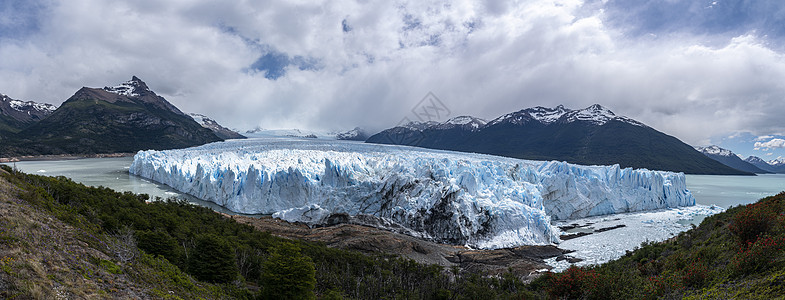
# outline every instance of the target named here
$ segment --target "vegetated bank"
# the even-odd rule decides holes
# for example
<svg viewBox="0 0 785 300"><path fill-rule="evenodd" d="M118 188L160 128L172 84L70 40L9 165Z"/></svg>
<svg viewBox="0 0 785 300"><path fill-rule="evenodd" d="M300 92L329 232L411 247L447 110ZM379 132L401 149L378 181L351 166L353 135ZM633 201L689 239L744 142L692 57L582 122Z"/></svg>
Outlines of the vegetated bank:
<svg viewBox="0 0 785 300"><path fill-rule="evenodd" d="M390 299L432 298L437 299L537 299L556 298L579 299L732 298L778 298L785 294L785 194L765 198L749 206L732 208L723 213L706 218L700 226L664 242L645 245L617 260L598 266L580 268L574 267L557 274L548 273L526 284L511 272L492 275L423 264L391 255L363 253L330 248L321 243L283 239L236 222L210 210L180 201L148 201L148 196L83 186L63 177L56 178L25 174L3 167L0 178L0 298L98 297L171 298Z"/></svg>
<svg viewBox="0 0 785 300"><path fill-rule="evenodd" d="M618 259L599 266L581 268L573 267L559 274L547 273L532 282L528 287L533 290L546 290L550 297L572 299L676 299L680 298L699 299L785 299L785 191L775 196L764 198L753 204L730 208L725 212L708 217L697 227L664 242L646 244Z"/></svg>
<svg viewBox="0 0 785 300"><path fill-rule="evenodd" d="M502 298L521 297L528 293L522 281L508 272L491 278L482 274L462 272L459 268L447 269L385 254L368 254L331 248L323 244L280 238L234 221L210 210L181 201L147 201L149 196L115 192L107 188L87 187L64 177L49 177L25 174L2 166L0 184L4 190L1 206L37 216L30 220L5 213L0 216L0 298L52 298L62 295L68 297L131 298L210 298L341 299L382 299L443 298L472 299L480 297ZM48 236L59 236L59 231L70 231L52 242ZM65 257L55 261L49 257ZM30 228L45 228L41 232Z"/></svg>

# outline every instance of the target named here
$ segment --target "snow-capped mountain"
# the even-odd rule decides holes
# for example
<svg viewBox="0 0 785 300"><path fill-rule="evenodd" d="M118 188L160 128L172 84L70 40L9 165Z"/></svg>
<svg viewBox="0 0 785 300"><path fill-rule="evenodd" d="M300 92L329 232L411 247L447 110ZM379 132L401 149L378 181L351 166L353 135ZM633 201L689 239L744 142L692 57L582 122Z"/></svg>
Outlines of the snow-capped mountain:
<svg viewBox="0 0 785 300"><path fill-rule="evenodd" d="M210 130L203 127L162 97L157 95L141 80L135 76L131 79L114 87L94 88L83 87L47 117L26 127L12 138L0 144L0 153L11 156L22 155L57 154L84 154L126 152L151 149L166 149L188 147L221 140Z"/></svg>
<svg viewBox="0 0 785 300"><path fill-rule="evenodd" d="M441 123L434 121L428 121L424 122L418 121L414 121L398 126L409 130L421 131L440 125Z"/></svg>
<svg viewBox="0 0 785 300"><path fill-rule="evenodd" d="M724 165L703 155L685 143L630 118L618 115L598 104L582 109L572 110L561 105L551 108L538 106L503 115L488 122L477 118L464 116L451 119L446 122L415 122L385 130L370 137L366 142L371 143L407 145L428 148L490 154L518 158L544 160L560 160L578 164L599 165L619 164L625 167L645 168L659 170L678 171L697 174L751 174Z"/></svg>
<svg viewBox="0 0 785 300"><path fill-rule="evenodd" d="M354 129L348 131L342 132L336 134L336 139L341 140L342 140L365 141L370 135L363 129L359 127L355 127Z"/></svg>
<svg viewBox="0 0 785 300"><path fill-rule="evenodd" d="M6 95L0 93L0 116L4 116L8 124L9 123L19 123L23 125L33 123L41 120L52 114L56 108L56 106L45 103L39 103L31 101L24 101L13 99Z"/></svg>
<svg viewBox="0 0 785 300"><path fill-rule="evenodd" d="M785 166L785 158L777 158L779 159L770 160L766 163L775 167Z"/></svg>
<svg viewBox="0 0 785 300"><path fill-rule="evenodd" d="M781 164L776 164L776 160L770 161L766 161L759 157L755 156L750 156L743 160L763 170L767 171L771 173L785 173L785 164L779 163Z"/></svg>
<svg viewBox="0 0 785 300"><path fill-rule="evenodd" d="M135 76L130 80L122 83L116 86L110 87L105 87L101 90L123 97L114 97L114 99L98 93L93 93L93 96L97 96L102 100L112 103L118 101L123 102L140 103L153 106L162 109L186 116L185 114L176 107L163 98L155 94L142 80ZM90 89L92 93L100 90L97 89Z"/></svg>
<svg viewBox="0 0 785 300"><path fill-rule="evenodd" d="M717 155L721 156L726 157L736 156L733 152L727 149L725 149L715 145L711 145L706 147L698 146L695 147L696 150L707 155Z"/></svg>
<svg viewBox="0 0 785 300"><path fill-rule="evenodd" d="M564 123L568 123L581 121L591 123L598 126L604 125L611 121L618 121L627 123L638 126L646 126L641 123L629 118L615 115L612 111L598 104L594 104L586 108L577 110L568 109L561 105L554 108L548 108L540 106L529 108L516 112L505 115L488 122L488 126L507 123L519 125L523 125L533 121L546 125L559 122Z"/></svg>
<svg viewBox="0 0 785 300"><path fill-rule="evenodd" d="M203 127L211 130L220 138L225 140L228 139L242 139L246 138L246 137L232 130L222 126L214 120L204 115L196 113L189 113L188 115L191 117Z"/></svg>
<svg viewBox="0 0 785 300"><path fill-rule="evenodd" d="M332 214L364 215L379 219L379 224L390 224L408 234L448 243L483 248L499 248L530 244L547 244L558 240L558 230L551 226L551 219L569 219L615 213L694 205L695 200L686 187L685 175L679 173L626 169L615 166L581 166L560 162L529 161L495 156L406 147L321 140L269 139L234 140L184 149L161 151L141 151L136 154L129 172L162 183L205 200L214 202L236 212L269 214L290 221L320 224L327 221Z"/></svg>
<svg viewBox="0 0 785 300"><path fill-rule="evenodd" d="M737 155L731 151L712 144L711 146L705 147L695 147L695 149L708 157L717 161L725 165L735 169L756 174L770 173L772 172L760 168L748 162L743 160Z"/></svg>
<svg viewBox="0 0 785 300"><path fill-rule="evenodd" d="M450 119L444 122L432 126L435 128L444 130L456 128L460 128L473 131L478 130L484 126L488 123L486 120L470 116L459 116Z"/></svg>

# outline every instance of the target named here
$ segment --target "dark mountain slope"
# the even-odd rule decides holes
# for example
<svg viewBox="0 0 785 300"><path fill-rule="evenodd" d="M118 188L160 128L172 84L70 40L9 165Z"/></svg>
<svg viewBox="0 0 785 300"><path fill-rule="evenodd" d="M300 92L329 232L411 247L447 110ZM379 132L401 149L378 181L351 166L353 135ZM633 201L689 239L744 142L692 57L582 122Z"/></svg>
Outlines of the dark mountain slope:
<svg viewBox="0 0 785 300"><path fill-rule="evenodd" d="M50 116L26 128L13 136L13 141L3 147L1 152L5 155L84 154L123 152L132 152L149 149L169 149L193 146L222 140L211 131L203 127L164 99L147 88L146 84L134 76L131 81L126 82L117 87L93 88L82 88L66 101Z"/></svg>
<svg viewBox="0 0 785 300"><path fill-rule="evenodd" d="M31 101L24 101L13 99L0 93L0 140L2 140L2 136L11 133L16 133L33 123L37 122L49 116L57 108L53 105L44 103L38 103Z"/></svg>
<svg viewBox="0 0 785 300"><path fill-rule="evenodd" d="M440 124L415 124L389 129L370 137L368 143L399 144L429 148L481 153L533 160L557 160L586 165L603 165L618 164L623 167L644 168L658 170L676 171L694 174L728 174L747 175L752 174L731 168L709 158L677 139L629 118L617 116L600 105L594 105L582 110L572 110L559 106L555 108L535 107L508 114L482 125L477 123L471 126L444 126L453 120Z"/></svg>

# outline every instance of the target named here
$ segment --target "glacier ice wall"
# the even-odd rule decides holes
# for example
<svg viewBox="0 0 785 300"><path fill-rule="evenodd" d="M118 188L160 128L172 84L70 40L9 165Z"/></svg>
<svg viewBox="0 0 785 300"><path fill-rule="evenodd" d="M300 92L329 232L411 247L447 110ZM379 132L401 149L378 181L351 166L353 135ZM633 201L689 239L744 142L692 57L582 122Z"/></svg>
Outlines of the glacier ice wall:
<svg viewBox="0 0 785 300"><path fill-rule="evenodd" d="M558 162L529 161L492 156L406 147L345 142L279 139L259 139L215 143L193 148L162 151L141 151L136 154L129 172L170 186L178 190L218 204L238 213L269 214L285 220L319 224L332 214L371 215L400 225L416 235L442 242L482 248L498 248L529 244L544 244L558 242L558 230L551 226L551 219L566 219L614 213L693 205L695 200L687 189L684 174L657 171L622 169L617 166L581 166Z"/></svg>

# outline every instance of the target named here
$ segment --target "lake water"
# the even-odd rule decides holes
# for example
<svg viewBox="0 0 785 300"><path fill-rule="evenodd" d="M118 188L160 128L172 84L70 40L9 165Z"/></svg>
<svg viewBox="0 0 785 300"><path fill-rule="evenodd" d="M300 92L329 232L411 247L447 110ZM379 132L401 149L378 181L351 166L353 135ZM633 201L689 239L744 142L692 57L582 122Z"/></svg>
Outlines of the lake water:
<svg viewBox="0 0 785 300"><path fill-rule="evenodd" d="M128 191L139 194L144 193L150 195L152 200L158 197L165 199L172 197L181 198L193 203L211 208L217 211L230 214L237 214L209 201L204 201L192 196L182 193L164 185L130 174L128 170L133 160L132 156L118 158L95 158L68 160L26 161L3 164L17 167L20 171L30 174L50 176L65 176L77 182L90 186L104 186L121 192Z"/></svg>
<svg viewBox="0 0 785 300"><path fill-rule="evenodd" d="M785 191L785 174L764 174L756 176L723 176L701 175L687 175L687 187L693 194L698 204L709 205L715 205L727 208L730 206L742 205L752 203L764 197L776 195L780 192Z"/></svg>

